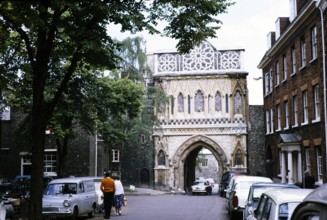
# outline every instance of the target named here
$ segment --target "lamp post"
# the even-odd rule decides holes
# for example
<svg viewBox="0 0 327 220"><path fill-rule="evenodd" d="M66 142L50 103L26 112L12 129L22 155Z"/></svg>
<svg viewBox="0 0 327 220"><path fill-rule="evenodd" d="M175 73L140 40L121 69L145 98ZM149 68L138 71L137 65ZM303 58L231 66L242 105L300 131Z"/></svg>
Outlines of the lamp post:
<svg viewBox="0 0 327 220"><path fill-rule="evenodd" d="M95 137L95 178L97 175L97 156L98 144L98 140L97 136L98 136L96 132Z"/></svg>

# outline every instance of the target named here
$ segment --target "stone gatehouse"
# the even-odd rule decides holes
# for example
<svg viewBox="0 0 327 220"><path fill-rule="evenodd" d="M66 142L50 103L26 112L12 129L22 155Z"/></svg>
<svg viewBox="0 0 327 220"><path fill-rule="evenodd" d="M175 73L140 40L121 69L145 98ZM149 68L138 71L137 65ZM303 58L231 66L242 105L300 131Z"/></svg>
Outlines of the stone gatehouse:
<svg viewBox="0 0 327 220"><path fill-rule="evenodd" d="M195 159L202 148L209 149L218 161L218 176L227 170L247 170L247 130L249 113L248 106L247 73L244 69L243 62L244 50L217 50L208 42L204 42L186 54L181 54L177 52L159 52L148 54L148 63L153 73L155 86L163 90L170 102L159 106L155 111L159 121L159 126L155 128L153 136L155 152L154 163L154 179L155 187L179 190L185 189L191 185L195 178Z"/></svg>

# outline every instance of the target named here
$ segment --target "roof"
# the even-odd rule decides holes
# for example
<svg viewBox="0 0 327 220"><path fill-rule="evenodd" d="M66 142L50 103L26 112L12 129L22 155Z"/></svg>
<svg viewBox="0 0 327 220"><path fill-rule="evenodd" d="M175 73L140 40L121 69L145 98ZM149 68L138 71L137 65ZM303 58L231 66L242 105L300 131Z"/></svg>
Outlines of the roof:
<svg viewBox="0 0 327 220"><path fill-rule="evenodd" d="M90 180L93 181L93 178L87 177L71 177L67 178L63 178L55 179L50 182L50 184L55 183L75 183L77 182Z"/></svg>
<svg viewBox="0 0 327 220"><path fill-rule="evenodd" d="M292 189L288 188L279 188L281 189L276 189L270 190L264 193L265 194L267 195L278 204L290 202L302 202L305 197L311 192L314 190L312 189L304 189L300 188L296 189L297 188Z"/></svg>
<svg viewBox="0 0 327 220"><path fill-rule="evenodd" d="M299 187L294 184L281 183L271 182L257 182L259 183L255 183L250 187L261 187L274 186L281 187L296 188L301 188Z"/></svg>
<svg viewBox="0 0 327 220"><path fill-rule="evenodd" d="M243 181L250 182L273 182L270 178L266 177L258 176L253 176L241 175L239 176L233 176L234 179L235 177L235 182L239 182Z"/></svg>
<svg viewBox="0 0 327 220"><path fill-rule="evenodd" d="M322 185L321 186L310 193L303 201L308 202L315 202L325 204L327 204L327 183Z"/></svg>

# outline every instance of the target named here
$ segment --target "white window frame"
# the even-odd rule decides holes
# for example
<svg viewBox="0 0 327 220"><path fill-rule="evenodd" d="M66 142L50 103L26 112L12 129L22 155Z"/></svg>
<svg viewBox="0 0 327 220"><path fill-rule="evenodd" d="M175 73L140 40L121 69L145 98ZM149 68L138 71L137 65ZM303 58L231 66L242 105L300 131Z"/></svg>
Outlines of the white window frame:
<svg viewBox="0 0 327 220"><path fill-rule="evenodd" d="M283 81L286 81L287 79L287 58L285 54L284 53L282 60L283 58Z"/></svg>
<svg viewBox="0 0 327 220"><path fill-rule="evenodd" d="M323 180L322 179L322 174L323 176L322 169L322 157L320 149L317 146L316 150L317 164L317 168L318 182L321 182L321 184Z"/></svg>
<svg viewBox="0 0 327 220"><path fill-rule="evenodd" d="M302 100L303 116L303 120L301 124L302 125L308 124L308 101L307 90L306 90L302 92Z"/></svg>
<svg viewBox="0 0 327 220"><path fill-rule="evenodd" d="M296 52L295 47L292 47L291 50L291 55L292 69L292 75L296 74L296 70L297 72L296 67Z"/></svg>
<svg viewBox="0 0 327 220"><path fill-rule="evenodd" d="M306 148L305 151L305 170L310 170L311 171L310 156L310 148Z"/></svg>
<svg viewBox="0 0 327 220"><path fill-rule="evenodd" d="M270 133L274 133L274 123L273 119L274 119L273 109L271 109L270 112L270 122L271 128L270 129Z"/></svg>
<svg viewBox="0 0 327 220"><path fill-rule="evenodd" d="M269 88L270 88L269 83L269 75L267 72L265 75L265 95L268 95L270 93Z"/></svg>
<svg viewBox="0 0 327 220"><path fill-rule="evenodd" d="M311 44L312 56L312 60L313 60L317 58L317 28L315 25L311 30Z"/></svg>
<svg viewBox="0 0 327 220"><path fill-rule="evenodd" d="M301 67L305 67L306 65L306 48L305 39L303 39L305 38L301 39L300 43L301 51Z"/></svg>
<svg viewBox="0 0 327 220"><path fill-rule="evenodd" d="M285 128L283 129L289 129L289 110L288 101L285 101L284 104L285 118Z"/></svg>
<svg viewBox="0 0 327 220"><path fill-rule="evenodd" d="M266 134L269 134L270 132L270 114L268 109L266 112Z"/></svg>
<svg viewBox="0 0 327 220"><path fill-rule="evenodd" d="M120 162L120 151L117 149L112 149L112 162Z"/></svg>
<svg viewBox="0 0 327 220"><path fill-rule="evenodd" d="M276 70L275 71L276 85L277 87L279 84L279 80L280 82L279 75L279 61L276 61L275 66Z"/></svg>
<svg viewBox="0 0 327 220"><path fill-rule="evenodd" d="M287 78L287 61L285 53L283 56L283 83Z"/></svg>
<svg viewBox="0 0 327 220"><path fill-rule="evenodd" d="M293 108L294 122L293 127L297 127L298 125L298 107L297 100L297 96L295 96L297 95L293 96Z"/></svg>
<svg viewBox="0 0 327 220"><path fill-rule="evenodd" d="M55 149L47 149L45 150L44 159L44 173L47 174L56 174L56 173L57 165L56 167L57 161L57 150Z"/></svg>
<svg viewBox="0 0 327 220"><path fill-rule="evenodd" d="M271 68L269 74L269 78L270 92L274 91L273 90L273 71Z"/></svg>
<svg viewBox="0 0 327 220"><path fill-rule="evenodd" d="M277 113L277 130L275 131L280 131L281 129L281 114L280 109L280 105L279 103L276 107Z"/></svg>
<svg viewBox="0 0 327 220"><path fill-rule="evenodd" d="M314 95L314 111L315 119L312 121L315 122L320 121L320 105L319 90L319 85L315 85L313 89Z"/></svg>

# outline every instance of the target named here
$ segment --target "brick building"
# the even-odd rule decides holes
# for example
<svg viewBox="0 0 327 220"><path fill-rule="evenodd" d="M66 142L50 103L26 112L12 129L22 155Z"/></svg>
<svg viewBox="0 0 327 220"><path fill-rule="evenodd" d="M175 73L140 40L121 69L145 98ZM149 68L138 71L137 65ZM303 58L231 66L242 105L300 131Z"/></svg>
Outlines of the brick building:
<svg viewBox="0 0 327 220"><path fill-rule="evenodd" d="M316 178L316 186L326 182L326 132L325 128L326 108L326 85L325 50L324 39L326 23L321 24L326 15L326 1L290 0L290 17L281 17L276 20L276 31L268 33L268 49L260 62L258 66L262 71L262 75L264 91L265 131L265 147L267 158L272 164L272 175L282 182L302 184L305 170Z"/></svg>

